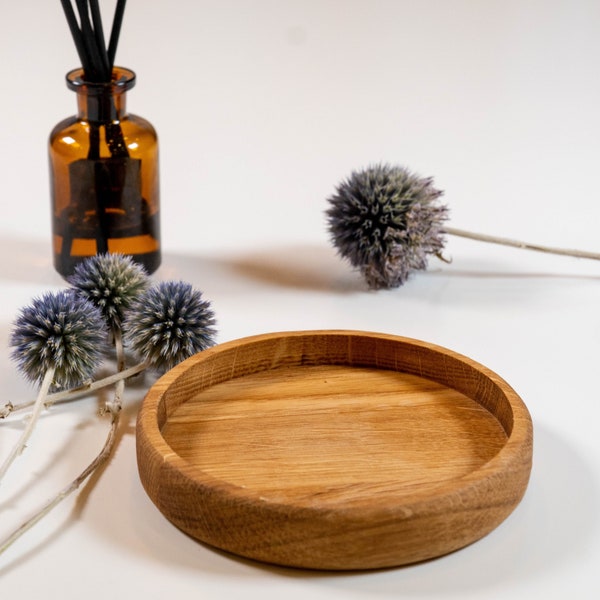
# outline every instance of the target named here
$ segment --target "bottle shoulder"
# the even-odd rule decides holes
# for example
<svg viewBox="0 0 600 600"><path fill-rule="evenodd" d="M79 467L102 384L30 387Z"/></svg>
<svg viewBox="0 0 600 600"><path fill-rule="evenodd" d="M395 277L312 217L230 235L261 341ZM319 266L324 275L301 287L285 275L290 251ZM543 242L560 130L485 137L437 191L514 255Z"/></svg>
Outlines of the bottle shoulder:
<svg viewBox="0 0 600 600"><path fill-rule="evenodd" d="M49 143L52 145L60 141L66 141L67 144L72 143L71 140L78 142L84 142L89 139L90 131L90 122L75 116L71 116L61 121L54 126L49 135ZM158 143L158 136L156 130L149 121L138 115L129 113L124 117L115 123L119 124L125 138L138 139L143 139L147 142Z"/></svg>
<svg viewBox="0 0 600 600"><path fill-rule="evenodd" d="M71 116L62 120L55 125L52 129L50 133L49 137L51 141L60 135L64 135L67 131L78 128L78 126L81 126L81 121L75 116Z"/></svg>
<svg viewBox="0 0 600 600"><path fill-rule="evenodd" d="M146 119L145 118L133 113L128 113L126 117L121 122L129 122L147 130L155 135L156 135L156 131L154 127L151 122Z"/></svg>

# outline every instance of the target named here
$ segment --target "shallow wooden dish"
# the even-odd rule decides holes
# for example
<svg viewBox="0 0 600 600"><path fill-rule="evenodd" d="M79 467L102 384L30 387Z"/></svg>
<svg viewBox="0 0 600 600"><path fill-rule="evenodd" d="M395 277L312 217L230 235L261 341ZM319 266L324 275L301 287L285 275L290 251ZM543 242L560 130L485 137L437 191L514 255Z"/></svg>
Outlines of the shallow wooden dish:
<svg viewBox="0 0 600 600"><path fill-rule="evenodd" d="M439 556L474 542L498 526L520 502L529 480L532 454L532 423L526 407L509 385L492 372L468 358L432 344L390 335L351 331L308 331L260 335L223 344L194 356L163 376L149 391L140 410L137 425L137 457L141 480L152 501L172 523L198 540L230 552L269 563L316 569L365 569L396 566Z"/></svg>

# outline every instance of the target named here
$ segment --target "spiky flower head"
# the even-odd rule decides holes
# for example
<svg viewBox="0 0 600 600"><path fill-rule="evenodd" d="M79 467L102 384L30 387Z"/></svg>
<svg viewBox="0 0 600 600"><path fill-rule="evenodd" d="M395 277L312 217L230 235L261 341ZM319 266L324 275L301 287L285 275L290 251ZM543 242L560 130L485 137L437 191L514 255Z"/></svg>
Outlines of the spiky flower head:
<svg viewBox="0 0 600 600"><path fill-rule="evenodd" d="M448 215L448 209L438 201L443 192L434 187L432 178L422 178L403 167L380 164L359 171L355 171L337 187L336 192L329 200L330 206L326 212L331 239L339 254L361 271L369 286L374 289L398 287L404 283L412 271L427 269L428 254L440 256L445 242L442 226Z"/></svg>
<svg viewBox="0 0 600 600"><path fill-rule="evenodd" d="M155 284L140 295L127 312L123 326L125 340L141 358L160 371L165 371L196 353L214 345L215 328L215 318L209 302L203 299L201 292L194 290L189 283L174 281L168 281Z"/></svg>
<svg viewBox="0 0 600 600"><path fill-rule="evenodd" d="M10 344L13 348L11 356L19 369L28 379L37 384L41 383L48 369L53 367L55 371L52 385L53 389L76 387L91 377L94 370L100 361L107 342L106 324L99 309L88 301L77 296L70 290L62 290L58 292L50 292L33 300L32 304L22 309L15 321L10 338Z"/></svg>
<svg viewBox="0 0 600 600"><path fill-rule="evenodd" d="M78 295L90 301L99 308L110 327L120 327L126 310L132 302L148 285L149 279L145 270L128 256L120 254L100 254L88 258L77 265L72 276L68 280Z"/></svg>

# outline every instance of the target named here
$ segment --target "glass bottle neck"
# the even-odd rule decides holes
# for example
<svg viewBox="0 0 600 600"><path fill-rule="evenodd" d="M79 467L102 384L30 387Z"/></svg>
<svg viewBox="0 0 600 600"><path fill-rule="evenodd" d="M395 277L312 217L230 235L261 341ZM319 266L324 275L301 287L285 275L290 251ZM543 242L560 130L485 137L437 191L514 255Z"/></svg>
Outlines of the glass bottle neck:
<svg viewBox="0 0 600 600"><path fill-rule="evenodd" d="M78 118L82 120L99 123L112 122L121 120L127 115L126 106L126 94L123 92L115 94L108 93L91 94L84 90L78 90L77 97Z"/></svg>
<svg viewBox="0 0 600 600"><path fill-rule="evenodd" d="M86 121L98 123L108 123L122 120L126 115L126 92L135 85L136 77L134 71L121 67L113 67L112 80L99 82L95 81L87 81L83 69L75 69L69 72L66 77L67 87L77 93L78 118Z"/></svg>

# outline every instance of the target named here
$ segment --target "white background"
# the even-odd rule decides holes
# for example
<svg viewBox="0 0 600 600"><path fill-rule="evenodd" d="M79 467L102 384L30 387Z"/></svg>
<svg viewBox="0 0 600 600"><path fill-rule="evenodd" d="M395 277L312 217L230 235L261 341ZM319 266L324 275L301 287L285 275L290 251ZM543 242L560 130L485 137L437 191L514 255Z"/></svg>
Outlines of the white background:
<svg viewBox="0 0 600 600"><path fill-rule="evenodd" d="M449 238L445 249L453 264L434 261L397 291L370 292L329 244L323 212L336 184L353 170L380 161L402 164L434 180L444 192L452 226L544 244L600 251L598 178L600 155L600 2L585 0L129 0L116 62L137 71L138 83L129 94L129 109L153 122L161 139L163 265L155 278L187 280L203 291L217 313L220 342L258 333L296 329L343 328L379 331L427 340L463 353L493 369L513 386L531 410L535 431L534 467L526 497L507 521L483 540L449 556L415 566L370 573L324 574L270 567L222 554L187 538L162 517L141 489L135 459L135 414L152 377L128 391L124 426L114 460L77 498L69 500L0 557L2 598L181 598L444 598L596 598L599 587L600 439L598 433L598 350L600 343L600 264ZM0 377L3 401L33 399L35 392L16 371L9 358L8 337L14 316L37 294L64 286L51 264L47 137L54 124L75 111L75 97L64 85L64 73L79 64L59 1L0 2L0 337ZM108 423L96 415L100 396L46 413L28 448L0 487L0 538L79 471L100 448ZM20 419L0 422L0 457L24 426ZM101 2L108 23L113 3Z"/></svg>

